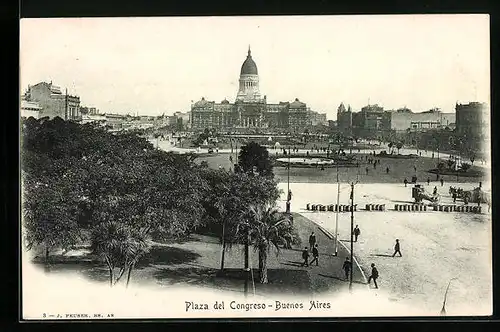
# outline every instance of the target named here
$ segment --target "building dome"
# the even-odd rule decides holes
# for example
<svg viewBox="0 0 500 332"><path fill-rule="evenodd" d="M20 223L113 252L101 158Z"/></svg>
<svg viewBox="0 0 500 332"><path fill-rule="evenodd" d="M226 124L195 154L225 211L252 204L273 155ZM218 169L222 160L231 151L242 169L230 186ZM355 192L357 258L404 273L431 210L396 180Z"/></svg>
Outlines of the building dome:
<svg viewBox="0 0 500 332"><path fill-rule="evenodd" d="M246 59L242 65L240 73L240 75L258 75L258 72L257 67L251 56L251 51L249 48L247 57Z"/></svg>

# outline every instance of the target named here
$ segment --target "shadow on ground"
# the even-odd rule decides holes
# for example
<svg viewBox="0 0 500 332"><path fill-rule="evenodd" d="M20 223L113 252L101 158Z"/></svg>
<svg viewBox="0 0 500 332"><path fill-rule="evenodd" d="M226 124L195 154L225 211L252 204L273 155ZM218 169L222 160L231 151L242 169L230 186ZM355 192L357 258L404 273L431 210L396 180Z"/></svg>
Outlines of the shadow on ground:
<svg viewBox="0 0 500 332"><path fill-rule="evenodd" d="M254 286L256 294L266 295L292 292L296 294L309 294L311 290L307 271L300 270L268 269L268 284L259 284L259 274L257 270L252 270L253 273L247 273L241 269L227 269L221 273L218 269L210 268L189 267L187 268L165 268L159 269L153 274L159 284L173 285L178 284L185 284L208 287L239 292L244 292L245 278L248 274L248 283L249 291L252 292Z"/></svg>
<svg viewBox="0 0 500 332"><path fill-rule="evenodd" d="M392 255L388 254L372 254L369 256L374 257L393 257Z"/></svg>
<svg viewBox="0 0 500 332"><path fill-rule="evenodd" d="M346 282L347 283L349 282L348 279L342 278L336 276L323 274L322 275L321 273L317 275L319 275L323 277L337 280ZM365 283L360 281L357 281L353 280L353 283L365 285Z"/></svg>
<svg viewBox="0 0 500 332"><path fill-rule="evenodd" d="M186 263L194 261L201 256L197 253L192 251L175 247L163 246L155 246L150 249L149 253L142 257L136 265L136 268L143 268L148 266L152 264L157 265L173 265Z"/></svg>

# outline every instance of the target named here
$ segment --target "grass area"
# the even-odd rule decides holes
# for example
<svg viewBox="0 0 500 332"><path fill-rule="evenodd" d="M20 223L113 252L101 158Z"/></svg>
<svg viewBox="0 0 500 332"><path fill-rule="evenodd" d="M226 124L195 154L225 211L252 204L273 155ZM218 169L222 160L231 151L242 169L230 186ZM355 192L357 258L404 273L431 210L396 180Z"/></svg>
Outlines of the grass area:
<svg viewBox="0 0 500 332"><path fill-rule="evenodd" d="M334 242L319 230L317 226L308 219L295 213L293 221L302 242L306 242L310 233L315 230L319 246L320 258L319 266L302 267L301 249L304 244L297 244L291 249L281 249L279 254L274 247L269 251L267 263L269 284L259 284L258 254L251 246L249 261L252 273L248 274L244 271L244 245L234 245L226 252L224 270L220 271L221 247L216 237L195 234L181 243L162 243L154 242L150 252L139 261L130 278L134 284L162 286L179 285L196 285L223 291L244 292L245 280L248 276L250 293L255 288L255 294L263 296L306 295L328 291L344 290L348 283L344 280L341 268L342 262L347 253L344 249L340 248L338 257L333 257L334 249ZM33 262L47 273L55 273L76 274L94 282L109 283L108 267L88 251L83 249L78 256L71 252L63 255L60 251L54 251L50 258L50 264L46 266L43 255L34 258ZM363 278L360 271L356 270L353 281L365 288Z"/></svg>
<svg viewBox="0 0 500 332"><path fill-rule="evenodd" d="M339 180L342 182L349 182L358 180L364 183L403 183L405 176L410 182L412 176L415 175L414 166L417 168L416 174L419 181L426 181L428 177L432 181L436 181L436 175L428 171L436 168L437 160L429 157L418 157L409 159L403 158L386 158L377 156L376 159L380 159L380 164L374 169L372 165L366 163L364 154L354 154L360 162L360 167L339 167ZM337 179L337 171L335 167L322 170L319 168L304 168L292 167L290 170L290 182L299 183L303 182L322 183L336 183ZM197 162L206 161L211 168L217 168L220 166L226 169L230 169L231 165L229 158L230 154L214 154L209 156L201 156L197 158ZM484 181L484 176L480 167L474 165L468 172L467 176L458 176L458 182L475 182ZM284 167L274 167L274 174L278 182L287 182L288 178L288 169ZM454 173L441 176L445 182L457 182L457 175ZM385 173L388 166L390 173ZM368 173L365 171L368 167Z"/></svg>

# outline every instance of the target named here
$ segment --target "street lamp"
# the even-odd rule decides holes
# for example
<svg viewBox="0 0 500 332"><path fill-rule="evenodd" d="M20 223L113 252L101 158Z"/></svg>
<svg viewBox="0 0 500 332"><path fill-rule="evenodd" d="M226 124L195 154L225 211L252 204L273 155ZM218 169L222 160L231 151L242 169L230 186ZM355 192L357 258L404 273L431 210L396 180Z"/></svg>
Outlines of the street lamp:
<svg viewBox="0 0 500 332"><path fill-rule="evenodd" d="M334 162L336 162L337 178L338 189L337 192L337 209L336 214L335 233L335 256L339 255L338 254L338 227L339 207L339 201L340 189L339 174L339 170L338 159Z"/></svg>
<svg viewBox="0 0 500 332"><path fill-rule="evenodd" d="M350 238L350 260L351 264L350 275L349 290L352 291L353 270L353 256L354 258L353 251L353 241L354 221L354 185L358 183L357 179L356 182L351 182L351 197L350 195L351 201L351 222L350 229L351 227Z"/></svg>
<svg viewBox="0 0 500 332"><path fill-rule="evenodd" d="M289 137L288 161L288 165L287 180L287 193L286 212L289 213L290 213L291 210L290 205L291 205L290 198L291 200L290 193L290 171L291 163L290 156L291 148L290 150L291 144L291 140Z"/></svg>

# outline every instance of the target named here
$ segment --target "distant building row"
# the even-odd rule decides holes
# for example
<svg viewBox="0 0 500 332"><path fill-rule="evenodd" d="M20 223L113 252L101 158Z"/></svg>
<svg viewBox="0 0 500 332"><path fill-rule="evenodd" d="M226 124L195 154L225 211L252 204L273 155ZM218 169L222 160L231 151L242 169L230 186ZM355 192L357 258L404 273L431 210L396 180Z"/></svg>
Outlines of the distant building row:
<svg viewBox="0 0 500 332"><path fill-rule="evenodd" d="M46 117L52 118L59 117L65 120L76 120L80 118L80 97L71 95L70 96L67 92L63 94L60 87L54 85L51 83L42 82L32 86L30 85L25 93L21 97L21 116Z"/></svg>
<svg viewBox="0 0 500 332"><path fill-rule="evenodd" d="M456 104L455 113L444 113L437 109L433 109L423 112L415 113L406 108L399 109L395 111L391 110L385 110L381 107L377 105L369 105L364 107L358 112L353 112L349 105L347 110L343 104L340 105L337 112L337 127L339 131L352 135L365 136L377 135L382 136L386 133L395 132L418 132L436 129L455 129L458 134L467 136L472 139L483 139L489 135L489 116L487 104L476 102L471 102L467 104Z"/></svg>
<svg viewBox="0 0 500 332"><path fill-rule="evenodd" d="M415 113L406 108L399 109L395 111L391 110L385 110L376 104L363 107L359 112L353 112L349 105L347 109L342 103L337 110L337 126L340 131L358 135L367 135L392 131L400 132L403 131L423 131L431 129L447 128L453 128L455 124L455 113L444 113L437 109L433 109L423 112Z"/></svg>

